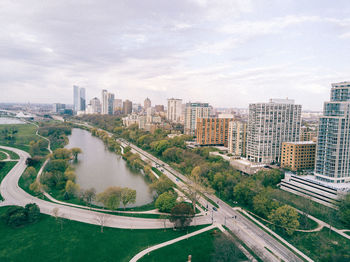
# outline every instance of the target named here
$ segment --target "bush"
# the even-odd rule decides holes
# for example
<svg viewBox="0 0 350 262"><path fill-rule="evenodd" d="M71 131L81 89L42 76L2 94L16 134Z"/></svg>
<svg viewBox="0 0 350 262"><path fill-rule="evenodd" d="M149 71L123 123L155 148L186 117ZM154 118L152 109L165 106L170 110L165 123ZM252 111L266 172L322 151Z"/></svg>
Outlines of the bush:
<svg viewBox="0 0 350 262"><path fill-rule="evenodd" d="M38 206L34 203L30 204L26 204L25 208L18 206L13 206L8 208L6 212L2 217L3 221L8 225L14 227L19 227L27 224L37 222L40 218L40 210Z"/></svg>
<svg viewBox="0 0 350 262"><path fill-rule="evenodd" d="M176 195L173 193L169 192L165 192L158 196L154 206L162 212L170 212L172 209L176 204Z"/></svg>

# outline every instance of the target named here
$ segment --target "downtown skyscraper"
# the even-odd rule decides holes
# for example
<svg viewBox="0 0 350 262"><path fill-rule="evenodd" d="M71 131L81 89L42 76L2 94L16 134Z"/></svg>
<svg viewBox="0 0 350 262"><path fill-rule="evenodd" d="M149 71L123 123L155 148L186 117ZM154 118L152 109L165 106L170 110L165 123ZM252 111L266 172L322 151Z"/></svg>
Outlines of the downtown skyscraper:
<svg viewBox="0 0 350 262"><path fill-rule="evenodd" d="M75 113L77 113L79 111L85 111L86 107L86 97L85 88L79 88L78 86L74 85L73 88L73 108Z"/></svg>
<svg viewBox="0 0 350 262"><path fill-rule="evenodd" d="M320 117L319 124L317 144L316 154L315 177L319 180L327 182L338 183L350 182L350 82L343 82L339 83L333 83L331 90L330 101L324 103L323 117Z"/></svg>

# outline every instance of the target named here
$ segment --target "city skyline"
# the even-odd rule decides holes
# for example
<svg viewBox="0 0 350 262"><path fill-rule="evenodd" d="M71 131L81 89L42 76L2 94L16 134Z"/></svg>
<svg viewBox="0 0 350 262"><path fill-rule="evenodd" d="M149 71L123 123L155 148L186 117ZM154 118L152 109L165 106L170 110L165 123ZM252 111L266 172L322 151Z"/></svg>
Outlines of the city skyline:
<svg viewBox="0 0 350 262"><path fill-rule="evenodd" d="M118 94L118 98L128 99L141 103L148 96L154 104L165 104L167 98L178 97L188 101L205 101L216 107L247 107L249 103L265 101L269 98L292 98L306 110L322 110L323 102L329 98L329 83L348 81L350 77L349 59L350 23L349 19L350 7L347 1L330 2L326 1L259 1L209 1L199 0L177 1L175 5L170 6L163 2L155 0L145 4L133 1L111 3L102 1L82 2L49 1L44 4L33 1L5 1L1 3L0 19L3 29L0 39L1 66L0 91L4 94L0 102L71 103L71 85L85 86L89 98L98 97L102 88Z"/></svg>

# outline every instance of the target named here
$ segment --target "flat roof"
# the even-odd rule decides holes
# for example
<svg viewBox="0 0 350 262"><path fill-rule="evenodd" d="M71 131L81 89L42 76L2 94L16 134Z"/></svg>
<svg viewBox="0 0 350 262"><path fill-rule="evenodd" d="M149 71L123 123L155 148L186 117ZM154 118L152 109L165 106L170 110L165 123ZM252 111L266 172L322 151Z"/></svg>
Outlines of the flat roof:
<svg viewBox="0 0 350 262"><path fill-rule="evenodd" d="M316 142L310 141L298 141L294 142L282 142L285 143L290 144L301 145L316 144Z"/></svg>

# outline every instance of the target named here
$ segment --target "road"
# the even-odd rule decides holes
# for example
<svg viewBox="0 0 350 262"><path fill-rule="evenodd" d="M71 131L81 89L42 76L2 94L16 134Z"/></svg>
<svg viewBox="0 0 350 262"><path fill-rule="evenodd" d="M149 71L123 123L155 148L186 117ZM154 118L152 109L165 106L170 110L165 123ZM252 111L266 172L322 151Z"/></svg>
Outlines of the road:
<svg viewBox="0 0 350 262"><path fill-rule="evenodd" d="M208 210L212 211L213 222L219 223L225 225L233 232L250 248L256 253L265 261L280 261L281 259L285 261L302 261L299 257L286 247L280 243L274 238L257 226L252 222L214 195L210 195L206 194L206 196L216 203L217 203L219 207L217 211L213 211L213 205L202 197L199 201L203 206L208 206ZM133 150L135 152L139 153L142 159L151 161L152 166L161 166L162 172L180 188L186 190L187 184L191 185L193 182L188 178L177 171L164 162L127 141L123 139L118 139L118 141L123 146L130 146ZM272 253L266 250L267 247Z"/></svg>
<svg viewBox="0 0 350 262"><path fill-rule="evenodd" d="M39 206L41 213L53 215L53 209L58 207L59 211L58 216L64 218L97 225L100 225L99 221L102 215L105 222L105 226L117 228L132 229L155 229L164 228L164 221L159 219L151 219L131 217L112 215L74 207L63 205L40 199L29 194L19 187L18 184L19 179L27 166L25 162L28 157L30 157L28 153L18 149L8 147L0 146L2 148L13 151L18 154L20 158L14 167L5 177L1 183L0 187L0 191L4 199L0 206L13 205L24 206L29 203L35 203ZM206 215L195 219L195 224L209 224L210 220ZM173 227L173 224L166 220L165 226L169 228Z"/></svg>

